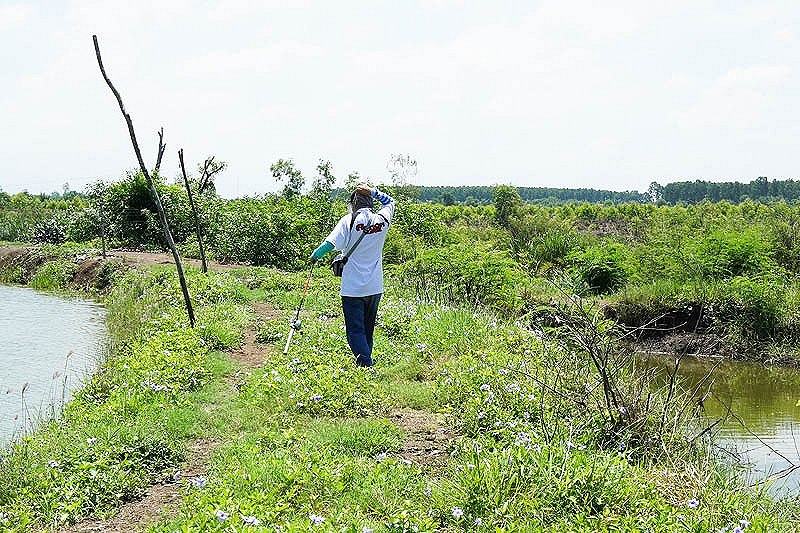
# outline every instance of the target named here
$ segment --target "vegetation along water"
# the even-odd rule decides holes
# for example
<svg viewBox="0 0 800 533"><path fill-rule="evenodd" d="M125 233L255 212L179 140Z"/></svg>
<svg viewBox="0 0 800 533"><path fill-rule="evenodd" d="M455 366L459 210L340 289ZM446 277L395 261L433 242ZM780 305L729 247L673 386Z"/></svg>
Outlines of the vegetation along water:
<svg viewBox="0 0 800 533"><path fill-rule="evenodd" d="M305 259L344 206L322 179L307 193L289 188L276 195L225 201L208 189L197 197L206 249L215 261L239 263L204 274L190 267L187 280L197 316L197 328L189 327L176 275L169 265L125 265L120 258L97 259L99 224L113 248L164 249L141 178L133 173L47 216L29 217L17 209L1 214L6 239L26 244L0 248L0 278L3 282L85 290L106 301L109 358L55 420L6 448L0 463L0 521L7 530L66 528L89 519L110 523L134 505L148 531L631 531L794 531L800 520L798 493L762 483L728 447L734 413L763 440L791 433L797 392L791 371L759 370L769 384L757 385L756 373L713 363L721 359L745 359L752 365L797 364L799 334L800 206L782 201L665 205L656 203L529 205L512 186L496 186L490 206L417 204L412 188L386 186L400 204L386 245L387 285L376 331L375 368L359 370L346 355L335 279L326 269L315 270L300 333L286 356L280 350L303 287ZM195 256L199 248L184 191L161 180L164 201L183 255ZM774 427L761 417L749 419L749 401L725 399L732 390L746 389L782 416ZM697 395L697 380L674 370L696 366L690 354L700 356L711 393ZM643 364L635 352L669 352L666 362ZM177 506L159 505L150 496L174 490ZM777 446L793 468L798 453Z"/></svg>

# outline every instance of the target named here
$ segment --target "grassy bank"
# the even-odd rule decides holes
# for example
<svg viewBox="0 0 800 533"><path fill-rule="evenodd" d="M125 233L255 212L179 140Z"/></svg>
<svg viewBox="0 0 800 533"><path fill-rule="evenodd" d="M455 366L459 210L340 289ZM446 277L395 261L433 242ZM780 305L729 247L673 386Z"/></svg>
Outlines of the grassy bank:
<svg viewBox="0 0 800 533"><path fill-rule="evenodd" d="M6 452L0 464L0 507L4 527L19 531L68 523L87 516L102 516L140 496L148 484L174 476L192 439L203 437L219 441L204 475L181 480L182 502L177 512L150 526L151 531L564 531L714 531L748 521L747 531L792 531L800 516L798 499L772 500L759 490L746 488L730 466L712 454L689 414L680 415L683 397L650 393L642 377L621 371L626 354L606 342L615 327L588 308L567 308L571 329L536 327L477 307L419 301L406 279L389 278L376 333L376 367L366 370L356 368L347 354L335 280L326 270L315 274L302 327L287 356L281 354L288 318L299 299L303 275L258 268L188 276L201 325L193 331L187 327L174 274L163 268L115 274L107 298L111 347L109 359L61 416ZM252 301L264 301L276 312L254 322L266 364L240 370L223 351L241 342Z"/></svg>
<svg viewBox="0 0 800 533"><path fill-rule="evenodd" d="M26 531L39 527L56 528L88 516L102 516L115 511L119 506L140 497L149 485L171 477L184 458L188 439L206 434L207 412L215 410L229 394L219 381L234 370L232 362L218 351L239 343L248 315L245 293L229 279L192 273L190 280L197 300L200 328L190 329L181 310L177 283L165 269L148 272L117 272L104 299L108 308L109 356L84 389L78 391L58 419L42 424L35 433L26 436L4 452L0 464L0 513L3 530ZM64 265L76 266L66 258L72 251L62 250L62 257L39 265L30 280L44 279L43 272L64 271ZM69 289L66 275L47 288Z"/></svg>

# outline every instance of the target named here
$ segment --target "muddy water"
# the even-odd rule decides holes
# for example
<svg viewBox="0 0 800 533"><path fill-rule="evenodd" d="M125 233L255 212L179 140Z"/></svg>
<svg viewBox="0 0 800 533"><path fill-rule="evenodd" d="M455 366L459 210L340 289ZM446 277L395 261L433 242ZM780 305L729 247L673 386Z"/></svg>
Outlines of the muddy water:
<svg viewBox="0 0 800 533"><path fill-rule="evenodd" d="M800 369L771 367L745 362L721 361L685 357L679 368L682 388L695 394L696 399L704 397L702 415L706 424L722 419L715 431L718 445L739 455L747 469L748 478L753 483L769 479L769 489L776 494L800 494L800 468L792 469L800 462ZM674 367L674 359L652 356L643 356L638 364L660 369L664 372ZM706 378L713 368L711 379Z"/></svg>
<svg viewBox="0 0 800 533"><path fill-rule="evenodd" d="M69 399L71 393L96 367L100 358L104 336L104 310L99 304L85 300L63 298L39 293L30 289L0 285L0 448L29 429L37 420L54 416L62 402Z"/></svg>

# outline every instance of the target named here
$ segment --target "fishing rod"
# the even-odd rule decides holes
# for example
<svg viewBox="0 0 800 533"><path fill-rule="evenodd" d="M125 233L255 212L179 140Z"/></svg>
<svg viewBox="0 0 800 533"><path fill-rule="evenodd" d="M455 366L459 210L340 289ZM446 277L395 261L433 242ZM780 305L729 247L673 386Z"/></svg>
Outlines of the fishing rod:
<svg viewBox="0 0 800 533"><path fill-rule="evenodd" d="M289 347L295 331L299 331L301 328L301 322L299 317L304 301L305 300L316 261L312 261L308 274L302 296L295 315L294 319L291 324L287 340L283 353L284 355L288 354Z"/></svg>

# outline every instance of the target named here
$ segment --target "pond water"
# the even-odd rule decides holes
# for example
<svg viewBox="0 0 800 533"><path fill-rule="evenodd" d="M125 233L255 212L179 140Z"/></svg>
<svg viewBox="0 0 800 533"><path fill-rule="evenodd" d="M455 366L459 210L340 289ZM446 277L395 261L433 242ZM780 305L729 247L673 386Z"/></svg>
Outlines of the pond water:
<svg viewBox="0 0 800 533"><path fill-rule="evenodd" d="M717 444L723 449L737 453L747 467L749 480L753 483L770 479L768 489L775 494L800 494L800 468L794 468L800 461L800 370L796 369L766 366L753 363L684 357L681 362L678 375L682 378L681 384L684 389L695 393L695 398L703 398L703 421L706 425L723 419L714 429ZM642 356L638 365L659 369L662 376L674 367L674 359L655 356ZM712 368L711 378L707 377Z"/></svg>
<svg viewBox="0 0 800 533"><path fill-rule="evenodd" d="M33 421L54 416L62 403L70 399L70 393L97 367L104 344L104 309L97 303L81 299L63 298L44 294L25 288L0 285L0 448L4 447L14 438L29 430Z"/></svg>

